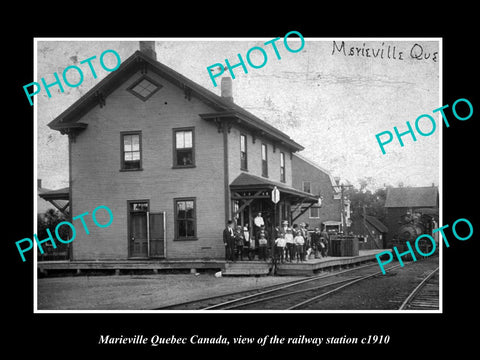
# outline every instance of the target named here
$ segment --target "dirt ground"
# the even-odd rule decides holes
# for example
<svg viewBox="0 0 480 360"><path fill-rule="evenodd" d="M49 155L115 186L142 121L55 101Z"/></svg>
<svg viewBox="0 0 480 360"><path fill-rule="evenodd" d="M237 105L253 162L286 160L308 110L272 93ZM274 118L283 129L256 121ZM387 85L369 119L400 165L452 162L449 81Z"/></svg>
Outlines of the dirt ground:
<svg viewBox="0 0 480 360"><path fill-rule="evenodd" d="M116 276L81 276L42 278L38 280L38 310L145 310L205 297L276 284L297 279L299 277L276 277L272 276L252 277L226 277L216 278L213 274L203 273L197 276L193 274L124 275Z"/></svg>

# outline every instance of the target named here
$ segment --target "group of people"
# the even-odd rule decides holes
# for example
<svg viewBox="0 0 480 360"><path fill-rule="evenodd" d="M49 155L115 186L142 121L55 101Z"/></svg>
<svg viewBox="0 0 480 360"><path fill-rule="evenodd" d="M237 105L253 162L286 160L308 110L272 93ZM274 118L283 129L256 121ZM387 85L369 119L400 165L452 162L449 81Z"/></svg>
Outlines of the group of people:
<svg viewBox="0 0 480 360"><path fill-rule="evenodd" d="M308 230L308 224L302 223L289 226L288 221L283 221L280 228L276 227L272 238L266 228L260 212L253 221L253 232L251 233L246 226L235 226L233 221L229 221L223 233L223 240L225 247L225 260L230 261L243 260L245 257L251 260L255 259L255 255L258 254L258 258L265 261L274 256L276 261L281 263L288 262L301 262L305 261L313 254L315 258L326 257L328 253L329 241L329 235L325 230L321 231L317 226L311 234ZM274 241L274 254L270 254L271 245Z"/></svg>
<svg viewBox="0 0 480 360"><path fill-rule="evenodd" d="M276 260L282 263L287 262L302 262L308 260L312 253L315 258L326 257L328 252L329 236L326 231L321 231L317 226L311 234L308 230L308 224L302 223L299 225L295 224L291 227L289 226L288 221L283 221L282 226L278 229L276 229L275 250Z"/></svg>
<svg viewBox="0 0 480 360"><path fill-rule="evenodd" d="M268 231L265 229L265 225L261 225L251 238L248 228L249 227L235 226L234 222L230 219L223 233L223 240L225 247L225 259L228 261L244 260L244 258L248 258L250 260L254 260L256 254L258 254L259 259L267 260L269 237Z"/></svg>

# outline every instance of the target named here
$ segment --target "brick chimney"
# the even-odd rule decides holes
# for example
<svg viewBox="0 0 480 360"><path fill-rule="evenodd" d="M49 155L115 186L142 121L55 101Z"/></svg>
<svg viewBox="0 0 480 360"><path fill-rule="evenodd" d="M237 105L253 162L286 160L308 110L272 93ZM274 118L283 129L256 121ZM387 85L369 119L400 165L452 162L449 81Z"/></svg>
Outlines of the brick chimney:
<svg viewBox="0 0 480 360"><path fill-rule="evenodd" d="M227 75L221 78L221 97L230 102L233 102L232 81L231 76ZM228 68L224 68L225 71Z"/></svg>
<svg viewBox="0 0 480 360"><path fill-rule="evenodd" d="M231 77L227 76L228 77L222 77L221 82L221 97L230 102L233 102L232 89L232 81Z"/></svg>
<svg viewBox="0 0 480 360"><path fill-rule="evenodd" d="M155 41L140 41L139 43L140 47L140 51L146 55L154 59L155 60L157 60L157 57L155 49Z"/></svg>

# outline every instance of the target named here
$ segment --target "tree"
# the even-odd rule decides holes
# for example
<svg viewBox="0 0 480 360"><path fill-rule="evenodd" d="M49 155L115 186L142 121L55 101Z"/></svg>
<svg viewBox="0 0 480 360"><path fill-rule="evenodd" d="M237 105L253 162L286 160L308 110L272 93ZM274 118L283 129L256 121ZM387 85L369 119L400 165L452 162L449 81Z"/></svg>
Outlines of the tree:
<svg viewBox="0 0 480 360"><path fill-rule="evenodd" d="M60 223L66 220L65 216L57 210L53 209L49 209L43 214L37 214L37 231L36 233L39 240L45 239L49 237L47 230L48 228L52 236L52 238L56 239L55 230L56 226ZM68 252L69 244L65 244L59 241L55 241L57 248L49 247L50 242L43 243L42 248L45 254L63 253ZM70 229L67 225L59 227L58 231L58 235L64 240L70 239ZM39 250L38 254L39 258L42 255Z"/></svg>
<svg viewBox="0 0 480 360"><path fill-rule="evenodd" d="M356 218L362 216L365 208L365 214L376 217L381 221L384 222L385 218L385 211L384 207L386 199L386 188L378 188L372 192L370 189L375 182L372 177L359 179L359 186L351 188L349 191L349 197L351 202L350 206L352 214L352 217Z"/></svg>

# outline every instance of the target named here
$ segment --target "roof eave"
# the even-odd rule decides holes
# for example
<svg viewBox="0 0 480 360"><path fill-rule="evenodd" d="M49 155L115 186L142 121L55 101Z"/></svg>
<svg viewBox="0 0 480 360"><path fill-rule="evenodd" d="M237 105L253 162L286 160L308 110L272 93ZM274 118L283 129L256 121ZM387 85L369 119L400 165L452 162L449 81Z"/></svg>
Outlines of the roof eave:
<svg viewBox="0 0 480 360"><path fill-rule="evenodd" d="M230 121L234 121L238 125L243 125L248 128L253 129L253 134L260 136L268 137L272 139L279 144L284 146L290 150L294 152L300 151L304 150L304 147L282 133L280 132L276 133L267 128L260 125L257 122L234 110L232 110L218 112L199 114L202 119L209 121L216 121L217 119L221 121L225 120Z"/></svg>

